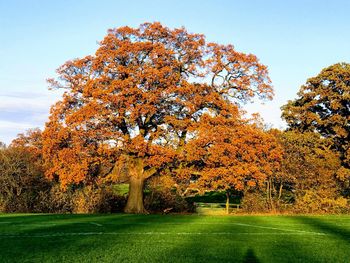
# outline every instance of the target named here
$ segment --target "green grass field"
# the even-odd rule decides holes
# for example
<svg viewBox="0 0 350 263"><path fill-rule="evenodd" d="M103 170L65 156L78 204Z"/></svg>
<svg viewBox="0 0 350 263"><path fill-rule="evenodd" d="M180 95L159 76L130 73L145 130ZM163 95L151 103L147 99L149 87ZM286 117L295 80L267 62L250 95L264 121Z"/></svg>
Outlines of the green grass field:
<svg viewBox="0 0 350 263"><path fill-rule="evenodd" d="M1 214L0 219L0 262L7 262L350 262L350 216L209 216L187 215L150 215L146 216L117 214L105 215L53 215Z"/></svg>

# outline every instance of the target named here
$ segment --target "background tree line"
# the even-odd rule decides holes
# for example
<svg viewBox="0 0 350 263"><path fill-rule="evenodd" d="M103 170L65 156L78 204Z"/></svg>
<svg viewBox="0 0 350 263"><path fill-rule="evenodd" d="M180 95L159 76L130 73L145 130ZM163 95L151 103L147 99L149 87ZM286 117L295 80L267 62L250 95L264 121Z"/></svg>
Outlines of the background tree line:
<svg viewBox="0 0 350 263"><path fill-rule="evenodd" d="M318 76L311 78L302 86L297 99L283 106L283 118L289 123L286 131L265 128L258 116L245 117L243 104L256 98L267 100L272 98L273 92L267 69L254 55L237 52L233 46L206 42L204 35L188 33L184 28L170 29L158 23L146 23L137 28L124 27L110 30L95 54L67 62L58 69L58 79L50 80L51 88L65 89L62 99L52 106L50 118L42 132L37 129L20 135L7 147L2 145L0 152L0 206L2 211L43 212L106 212L123 210L129 213L145 213L170 208L177 212L191 211L193 196L215 191L226 193L227 201L234 193L240 196L243 210L249 212L284 211L306 213L335 212L348 212L349 172L350 65L345 63L339 63L323 70ZM129 185L128 195L122 195L116 188L123 182Z"/></svg>

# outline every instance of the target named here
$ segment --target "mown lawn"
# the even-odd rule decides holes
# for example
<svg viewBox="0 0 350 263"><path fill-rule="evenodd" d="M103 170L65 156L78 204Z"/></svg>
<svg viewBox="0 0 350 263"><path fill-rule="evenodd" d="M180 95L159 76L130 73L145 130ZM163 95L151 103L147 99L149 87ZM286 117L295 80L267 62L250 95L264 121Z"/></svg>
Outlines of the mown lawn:
<svg viewBox="0 0 350 263"><path fill-rule="evenodd" d="M7 262L187 262L350 262L350 216L209 216L187 215L150 215L146 216L117 214L105 215L83 215L1 214L0 219L0 262Z"/></svg>

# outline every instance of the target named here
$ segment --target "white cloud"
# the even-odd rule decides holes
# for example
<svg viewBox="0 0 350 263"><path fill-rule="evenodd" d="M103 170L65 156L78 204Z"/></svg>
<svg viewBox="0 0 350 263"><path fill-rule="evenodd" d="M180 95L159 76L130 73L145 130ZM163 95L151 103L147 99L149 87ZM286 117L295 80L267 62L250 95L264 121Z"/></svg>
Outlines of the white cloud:
<svg viewBox="0 0 350 263"><path fill-rule="evenodd" d="M2 91L0 94L0 141L4 142L8 144L16 137L18 133L23 133L28 129L38 127L42 129L49 115L50 106L61 97L56 94L49 94L46 92L41 93L29 92L6 92Z"/></svg>
<svg viewBox="0 0 350 263"><path fill-rule="evenodd" d="M2 130L6 130L11 132L14 131L21 130L25 130L33 127L31 123L22 123L7 121L0 120L0 129Z"/></svg>
<svg viewBox="0 0 350 263"><path fill-rule="evenodd" d="M0 120L0 141L5 143L8 145L17 135L18 134L24 132L28 129L38 127L33 125L32 123L28 123L16 122Z"/></svg>
<svg viewBox="0 0 350 263"><path fill-rule="evenodd" d="M16 97L4 96L0 96L0 110L3 111L13 112L26 111L48 111L48 110L54 101L54 100L45 96L46 97L40 96L42 97Z"/></svg>

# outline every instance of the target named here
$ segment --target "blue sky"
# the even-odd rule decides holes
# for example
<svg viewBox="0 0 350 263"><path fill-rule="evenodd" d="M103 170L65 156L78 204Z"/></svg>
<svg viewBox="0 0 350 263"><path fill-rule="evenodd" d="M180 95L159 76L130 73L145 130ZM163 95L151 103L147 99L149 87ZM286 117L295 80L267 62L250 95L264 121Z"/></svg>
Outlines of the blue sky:
<svg viewBox="0 0 350 263"><path fill-rule="evenodd" d="M50 105L60 98L58 91L48 91L45 79L55 76L55 69L68 60L94 53L98 46L97 42L103 39L107 29L125 25L136 26L144 22L158 21L170 27L184 26L191 32L206 34L208 41L234 44L237 50L257 55L262 63L268 66L275 90L275 100L262 104L249 105L247 110L260 112L266 122L278 128L283 127L283 123L280 117L280 106L296 96L297 91L307 78L315 75L324 67L339 62L350 62L350 1L340 0L327 1L323 0L265 1L208 0L168 1L107 1L101 0L97 1L34 1L0 0L0 141L8 143L19 133L33 127L43 127L48 115Z"/></svg>

